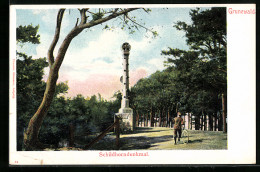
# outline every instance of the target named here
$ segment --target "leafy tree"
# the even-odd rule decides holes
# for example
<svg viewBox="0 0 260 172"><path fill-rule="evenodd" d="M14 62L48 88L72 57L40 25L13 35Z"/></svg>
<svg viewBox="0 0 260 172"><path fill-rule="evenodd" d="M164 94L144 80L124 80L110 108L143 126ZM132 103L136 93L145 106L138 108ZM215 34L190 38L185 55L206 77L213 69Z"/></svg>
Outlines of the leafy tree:
<svg viewBox="0 0 260 172"><path fill-rule="evenodd" d="M131 21L134 23L136 21L129 16L129 12L133 11L138 9L134 8L120 9L119 8L104 10L106 9L100 9L98 12L94 11L94 12L87 8L82 9L78 9L81 17L80 22L77 20L75 26L68 34L62 42L58 52L55 59L53 53L57 43L59 39L62 20L65 9L59 9L57 16L57 20L54 37L52 42L48 50L47 55L50 70L49 71L48 79L46 85L46 87L42 101L38 109L29 122L28 127L24 136L24 141L27 150L32 150L36 148L41 146L38 139L38 134L44 118L46 115L54 96L56 84L58 77L59 70L60 68L68 48L72 40L86 28L90 28L95 26L106 22L110 20L118 17L123 16L123 20L126 26L128 26L128 22ZM127 27L131 29L133 27Z"/></svg>
<svg viewBox="0 0 260 172"><path fill-rule="evenodd" d="M179 30L185 32L190 50L186 51L183 50L170 48L167 50L162 51L162 54L168 56L167 62L166 64L171 66L177 74L175 81L181 86L180 91L184 93L180 100L186 105L184 110L199 114L207 112L219 111L221 107L221 99L219 98L221 94L226 94L227 83L226 62L226 8L211 8L213 9L201 11L200 9L191 10L190 14L192 21L190 25L180 21L173 26Z"/></svg>
<svg viewBox="0 0 260 172"><path fill-rule="evenodd" d="M177 93L174 90L172 82L172 78L173 74L166 70L161 72L159 70L147 78L142 79L137 82L131 89L131 91L134 96L130 104L138 112L139 116L144 118L144 114L146 114L146 126L149 119L151 124L149 125L154 126L156 122L152 120L159 117L159 126L162 126L164 121L164 125L169 126L170 118L173 108L176 104L177 101L176 98ZM157 117L154 116L157 114ZM165 122L166 119L166 124Z"/></svg>
<svg viewBox="0 0 260 172"><path fill-rule="evenodd" d="M226 51L226 8L212 8L211 10L199 11L201 9L191 10L190 14L193 22L191 25L179 21L174 27L186 33L187 40L187 44L190 46L190 50L188 51L170 48L167 50L162 51L162 54L169 56L174 56L167 59L169 64L174 63L178 68L182 69L184 64L187 66L183 70L191 70L192 76L194 76L195 80L199 79L206 71L208 76L204 78L202 83L208 84L208 88L212 87L223 92L226 92ZM186 59L191 62L184 63Z"/></svg>
<svg viewBox="0 0 260 172"><path fill-rule="evenodd" d="M36 60L32 59L32 57L25 54L26 53L18 52L16 54L17 78L17 105L18 103L17 110L17 149L22 151L22 144L23 133L26 127L26 125L31 117L31 113L35 111L40 104L41 98L44 92L45 83L41 80L44 73L43 69L48 66L45 58L41 58ZM34 26L30 25L28 26L20 26L16 28L16 36L17 44L20 44L21 46L26 43L31 43L36 44L40 43L40 37L37 33L39 26Z"/></svg>
<svg viewBox="0 0 260 172"><path fill-rule="evenodd" d="M43 80L44 68L48 66L48 63L45 58L33 59L32 56L29 56L21 52L17 52L16 55L17 79L17 139L17 150L23 150L23 135L27 125L31 117L31 114L35 112L39 106L41 102L44 92L46 84ZM37 34L39 26L34 26L31 25L27 26L21 26L17 27L17 41L21 46L26 43L31 43L36 44L40 43L39 39L40 35ZM57 96L62 93L66 93L68 89L67 83L60 82L62 83L57 84L57 88L54 96L57 100ZM45 140L47 138L41 137ZM45 130L42 131L46 132Z"/></svg>
<svg viewBox="0 0 260 172"><path fill-rule="evenodd" d="M131 90L133 96L131 104L140 113L146 114L149 112L155 111L154 115L157 115L156 120L159 116L159 126L170 126L170 118L175 116L178 110L184 114L187 112L197 116L208 114L212 116L221 110L221 101L220 96L222 93L226 94L227 81L226 76L226 17L225 8L211 8L213 9L203 11L199 9L191 10L190 14L192 21L190 25L180 21L175 24L174 27L181 31L185 32L187 39L187 43L190 49L188 50L169 48L161 53L167 57L165 65L168 66L166 70L160 72L158 71L147 78L139 80ZM150 112L150 122L154 118Z"/></svg>
<svg viewBox="0 0 260 172"><path fill-rule="evenodd" d="M47 63L46 58L32 59L32 57L27 55L23 53L17 53L17 61L16 59L17 67L17 124L17 149L22 150L23 141L23 137L24 131L31 117L31 114L35 112L40 104L45 90L46 84L43 80L44 68L48 66L48 61ZM67 83L60 82L62 83L57 84L57 88L54 97L56 103L57 96L63 93L63 94L67 92L68 88ZM55 102L52 108L54 108L56 112L61 109L55 108ZM49 131L42 129L43 132L47 133ZM44 141L48 139L43 136ZM60 108L63 109L63 107Z"/></svg>
<svg viewBox="0 0 260 172"><path fill-rule="evenodd" d="M63 97L55 97L48 113L48 115L44 121L40 131L39 139L40 139L42 143L55 145L55 147L58 147L58 144L60 140L69 138L69 130L68 126L69 120L68 116L70 113L68 106L68 101Z"/></svg>
<svg viewBox="0 0 260 172"><path fill-rule="evenodd" d="M113 107L114 102L110 102L104 101L100 94L99 99L94 95L87 99L80 94L73 98L66 98L63 96L59 96L54 98L47 115L42 125L39 136L39 140L43 143L53 145L54 147L58 147L60 141L69 141L69 146L75 146L79 141L83 139L82 136L86 136L90 134L95 134L100 132L104 130L114 122L114 114L119 108L117 107L115 111L111 111L110 107Z"/></svg>
<svg viewBox="0 0 260 172"><path fill-rule="evenodd" d="M109 108L111 112L110 113L112 112L113 113L117 112L120 108L121 107L122 93L118 90L119 91L115 92L112 98L116 98L115 99L114 101L110 101L110 106ZM134 96L130 95L129 94L129 98L131 98Z"/></svg>
<svg viewBox="0 0 260 172"><path fill-rule="evenodd" d="M37 59L33 60L31 56L27 56L26 54L22 53L17 53L17 62L16 60L17 66L17 109L17 149L21 151L22 147L23 133L31 117L31 114L36 110L40 103L44 92L45 87L45 83L42 79L44 72L43 70L48 64L44 58Z"/></svg>
<svg viewBox="0 0 260 172"><path fill-rule="evenodd" d="M16 39L18 43L27 43L29 42L35 44L39 44L40 42L40 35L36 33L38 33L39 25L35 26L35 27L31 25L23 26L20 25L17 29L16 27Z"/></svg>

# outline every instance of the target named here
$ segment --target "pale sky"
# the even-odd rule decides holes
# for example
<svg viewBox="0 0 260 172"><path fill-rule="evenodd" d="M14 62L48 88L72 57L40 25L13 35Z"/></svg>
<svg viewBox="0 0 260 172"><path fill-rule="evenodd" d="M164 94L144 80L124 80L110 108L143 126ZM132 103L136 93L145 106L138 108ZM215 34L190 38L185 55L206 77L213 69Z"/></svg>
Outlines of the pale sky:
<svg viewBox="0 0 260 172"><path fill-rule="evenodd" d="M122 56L121 45L125 42L131 43L131 49L129 59L130 86L132 86L140 79L149 76L158 70L164 70L163 61L167 60L161 55L161 51L168 47L184 49L188 48L185 41L184 32L178 31L173 27L174 23L180 20L188 23L192 22L189 15L190 8L170 8L166 9L160 8L151 8L152 11L148 14L141 9L132 12L128 15L136 17L137 22L144 23L147 28L152 28L158 32L159 36L153 39L150 33L141 28L133 34L129 34L128 30L120 30L119 19L114 19L105 24L96 26L84 31L72 40L65 57L59 73L59 78L58 82L63 81L68 81L69 88L67 97L73 97L80 93L85 97L100 93L105 99L110 99L116 91L121 90L121 84L119 79L122 74ZM56 17L58 9L16 9L16 26L32 24L34 26L39 25L40 43L39 45L26 44L22 47L18 46L17 49L29 55L33 56L33 58L46 57L48 48L53 38L55 29ZM78 9L67 9L64 14L61 31L61 35L55 52L57 52L59 46L64 37L76 23L76 19L79 15ZM113 31L103 30L103 28L107 24L116 26ZM45 80L48 74L48 68L45 69Z"/></svg>

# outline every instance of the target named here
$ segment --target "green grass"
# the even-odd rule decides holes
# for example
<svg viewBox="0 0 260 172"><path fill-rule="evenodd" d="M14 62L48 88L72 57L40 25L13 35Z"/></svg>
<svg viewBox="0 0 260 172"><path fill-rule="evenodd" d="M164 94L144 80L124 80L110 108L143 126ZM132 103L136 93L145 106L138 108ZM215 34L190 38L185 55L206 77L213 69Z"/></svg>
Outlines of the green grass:
<svg viewBox="0 0 260 172"><path fill-rule="evenodd" d="M171 128L158 127L154 128L142 128L138 127L134 133L130 134L120 134L120 150L172 150L176 149L185 150L206 150L227 149L227 134L220 131L211 131L189 130L189 142L187 143L188 138L185 135L175 146L174 144L173 133L173 129ZM90 150L115 150L115 135L108 135L93 146Z"/></svg>
<svg viewBox="0 0 260 172"><path fill-rule="evenodd" d="M154 128L150 128L138 127L133 133L127 134L120 134L120 150L216 150L227 149L227 134L220 131L208 131L192 130L188 130L189 136L189 143L187 136L183 136L180 141L174 146L173 132L173 128L158 127ZM110 132L102 139L91 147L90 150L116 150L116 144L115 146L116 141L114 133ZM79 137L81 138L75 138L75 143L84 146L91 142L95 138L94 134L85 138ZM61 151L65 151L74 150L80 151L84 149L78 148L69 148L63 147L65 148L58 148L54 150ZM55 149L44 149L50 151Z"/></svg>

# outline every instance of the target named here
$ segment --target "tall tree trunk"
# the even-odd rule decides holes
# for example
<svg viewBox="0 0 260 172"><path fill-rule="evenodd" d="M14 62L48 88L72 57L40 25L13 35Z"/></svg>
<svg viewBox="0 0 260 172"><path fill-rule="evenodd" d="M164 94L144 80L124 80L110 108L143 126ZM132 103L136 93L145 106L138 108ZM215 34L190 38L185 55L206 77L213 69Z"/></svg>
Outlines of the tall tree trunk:
<svg viewBox="0 0 260 172"><path fill-rule="evenodd" d="M187 125L188 129L187 127L188 131L190 128L190 113L188 113L188 127Z"/></svg>
<svg viewBox="0 0 260 172"><path fill-rule="evenodd" d="M73 124L71 123L69 126L69 146L72 147L74 146L74 139L75 135L74 137L75 129L75 128Z"/></svg>
<svg viewBox="0 0 260 172"><path fill-rule="evenodd" d="M218 131L218 117L216 112L215 117L215 131Z"/></svg>
<svg viewBox="0 0 260 172"><path fill-rule="evenodd" d="M161 127L162 117L162 110L160 110L159 113L159 127Z"/></svg>
<svg viewBox="0 0 260 172"><path fill-rule="evenodd" d="M223 120L223 132L226 133L227 131L226 115L225 100L224 93L223 95L222 93L222 106Z"/></svg>
<svg viewBox="0 0 260 172"><path fill-rule="evenodd" d="M146 127L148 127L148 111L146 114Z"/></svg>
<svg viewBox="0 0 260 172"><path fill-rule="evenodd" d="M139 115L138 111L135 112L137 113L136 120L136 127L139 127Z"/></svg>
<svg viewBox="0 0 260 172"><path fill-rule="evenodd" d="M172 128L172 114L170 109L169 114L169 128Z"/></svg>
<svg viewBox="0 0 260 172"><path fill-rule="evenodd" d="M143 126L144 128L146 124L145 123L145 112L142 117L143 122Z"/></svg>
<svg viewBox="0 0 260 172"><path fill-rule="evenodd" d="M164 109L162 115L162 119L163 123L162 126L165 127L166 121L166 111Z"/></svg>
<svg viewBox="0 0 260 172"><path fill-rule="evenodd" d="M167 127L171 128L170 127L170 110L168 108L167 115Z"/></svg>
<svg viewBox="0 0 260 172"><path fill-rule="evenodd" d="M39 131L43 121L44 117L45 117L50 106L54 95L56 86L56 82L58 78L58 71L56 71L52 68L51 67L48 79L46 84L46 88L43 99L37 111L30 120L28 126L28 127L24 134L24 141L25 149L28 150L32 150L40 148L41 150L43 147L43 145L39 142L38 137Z"/></svg>
<svg viewBox="0 0 260 172"><path fill-rule="evenodd" d="M142 127L142 122L143 118L142 117L142 113L141 115L140 118L141 116L140 125L141 123L140 127Z"/></svg>
<svg viewBox="0 0 260 172"><path fill-rule="evenodd" d="M219 111L218 122L218 131L223 131L223 127L222 129L223 125L223 122L222 115Z"/></svg>
<svg viewBox="0 0 260 172"><path fill-rule="evenodd" d="M213 119L214 113L212 113L212 115L210 117L210 131L213 131Z"/></svg>
<svg viewBox="0 0 260 172"><path fill-rule="evenodd" d="M53 52L57 42L59 38L60 28L61 23L63 15L65 9L61 9L58 13L57 18L57 24L55 33L54 38L48 51L48 60L50 69L45 91L43 99L37 111L30 120L28 127L25 133L24 134L24 141L25 149L28 150L34 150L32 149L42 148L42 146L39 142L38 137L39 131L42 124L43 120L46 115L51 103L52 102L56 87L56 81L57 83L59 69L61 65L69 45L72 39L79 34L82 30L83 29L73 28L72 30L66 37L62 43L59 50L55 61L54 62Z"/></svg>
<svg viewBox="0 0 260 172"><path fill-rule="evenodd" d="M215 117L215 113L212 113L212 131L216 131L215 125L216 125L215 119L216 121Z"/></svg>
<svg viewBox="0 0 260 172"><path fill-rule="evenodd" d="M212 131L212 115L211 114L208 116L209 120L208 121L209 123L208 128L209 126L208 130L211 131Z"/></svg>
<svg viewBox="0 0 260 172"><path fill-rule="evenodd" d="M194 116L195 125L194 126L194 130L197 130L197 121L199 117L198 116Z"/></svg>
<svg viewBox="0 0 260 172"><path fill-rule="evenodd" d="M162 127L164 127L165 121L165 114L163 109L162 111L162 120L161 118L162 122L161 128Z"/></svg>
<svg viewBox="0 0 260 172"><path fill-rule="evenodd" d="M203 124L203 113L200 117L200 130L202 130Z"/></svg>
<svg viewBox="0 0 260 172"><path fill-rule="evenodd" d="M155 120L154 123L154 127L157 127L157 112L155 112L154 116Z"/></svg>
<svg viewBox="0 0 260 172"><path fill-rule="evenodd" d="M164 117L164 127L167 127L167 122L168 124L167 120L168 121L167 117L168 113L166 109L164 112L165 116Z"/></svg>
<svg viewBox="0 0 260 172"><path fill-rule="evenodd" d="M151 106L150 117L150 127L153 127L153 108Z"/></svg>
<svg viewBox="0 0 260 172"><path fill-rule="evenodd" d="M144 127L146 127L146 114L145 112L143 117L144 123Z"/></svg>
<svg viewBox="0 0 260 172"><path fill-rule="evenodd" d="M199 130L200 128L200 116L197 116L196 114L195 119L195 130Z"/></svg>
<svg viewBox="0 0 260 172"><path fill-rule="evenodd" d="M205 113L203 116L204 120L203 124L204 122L204 131L208 130L207 129L207 115Z"/></svg>
<svg viewBox="0 0 260 172"><path fill-rule="evenodd" d="M144 126L145 128L147 124L146 121L146 113L144 113Z"/></svg>

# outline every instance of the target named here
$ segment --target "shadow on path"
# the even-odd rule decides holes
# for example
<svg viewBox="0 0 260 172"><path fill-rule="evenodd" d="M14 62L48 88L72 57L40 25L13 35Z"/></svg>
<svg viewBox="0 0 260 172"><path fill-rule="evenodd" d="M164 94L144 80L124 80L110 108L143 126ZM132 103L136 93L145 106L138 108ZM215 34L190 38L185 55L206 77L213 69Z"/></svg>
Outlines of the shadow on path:
<svg viewBox="0 0 260 172"><path fill-rule="evenodd" d="M166 136L152 137L141 136L133 137L125 137L120 139L120 142L121 146L120 150L132 150L143 149L147 149L151 147L154 147L156 143L165 142L172 140L172 135L164 135Z"/></svg>
<svg viewBox="0 0 260 172"><path fill-rule="evenodd" d="M155 130L152 128L147 128L141 127L143 128L138 128L131 134L144 133L157 132L166 131L164 130Z"/></svg>
<svg viewBox="0 0 260 172"><path fill-rule="evenodd" d="M198 139L196 140L189 140L189 143L200 143L205 139Z"/></svg>

